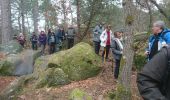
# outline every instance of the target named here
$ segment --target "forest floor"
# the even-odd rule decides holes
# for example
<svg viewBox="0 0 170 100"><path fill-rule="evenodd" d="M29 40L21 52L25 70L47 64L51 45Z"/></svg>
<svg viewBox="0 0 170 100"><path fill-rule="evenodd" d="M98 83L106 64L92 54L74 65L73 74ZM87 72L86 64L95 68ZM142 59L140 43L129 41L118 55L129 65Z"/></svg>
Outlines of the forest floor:
<svg viewBox="0 0 170 100"><path fill-rule="evenodd" d="M103 70L102 71L98 76L81 81L77 82L72 82L71 84L63 86L59 88L47 88L43 89L35 90L34 91L25 93L19 96L18 95L18 100L46 100L50 98L52 98L49 100L67 100L70 93L73 89L78 88L83 90L88 93L88 94L94 98L94 100L104 100L105 97L104 96L110 92L114 91L116 86L116 83L113 77L112 68L112 64L111 62L107 62L105 66L103 66ZM132 79L132 92L133 100L141 100L137 93L138 93L137 87L136 84L136 72L133 72ZM6 88L10 83L16 79L16 77L5 77L1 76L0 79L0 90L2 90Z"/></svg>
<svg viewBox="0 0 170 100"><path fill-rule="evenodd" d="M104 100L105 96L110 92L112 92L115 90L116 86L116 81L114 80L113 73L113 63L114 62L110 61L103 64L102 63L103 68L101 72L98 76L84 80L76 82L71 82L73 83L60 87L44 88L36 90L28 91L30 92L25 92L17 97L18 100L68 100L70 92L76 88L78 88L84 91L94 98L94 100ZM131 79L132 79L132 96L133 100L141 100L141 98L139 97L137 88L136 83L136 72L133 72ZM4 89L13 81L18 77L8 76L9 77L0 76L0 91Z"/></svg>

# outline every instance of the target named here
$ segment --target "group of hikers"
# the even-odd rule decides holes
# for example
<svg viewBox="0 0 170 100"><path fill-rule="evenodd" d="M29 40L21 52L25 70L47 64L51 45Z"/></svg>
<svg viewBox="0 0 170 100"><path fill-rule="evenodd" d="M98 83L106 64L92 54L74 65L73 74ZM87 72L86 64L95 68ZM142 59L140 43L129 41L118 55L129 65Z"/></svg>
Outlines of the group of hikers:
<svg viewBox="0 0 170 100"><path fill-rule="evenodd" d="M113 33L112 34L111 27L112 26L108 25L104 26L104 23L102 22L100 23L94 28L93 33L93 39L94 43L95 53L99 55L100 51L100 47L104 48L103 52L102 53L102 59L104 62L109 61L109 53L110 49L111 49L113 56L115 64L114 77L116 79L118 78L120 65L121 57L122 59L123 50L122 37L123 31L119 30L118 30Z"/></svg>
<svg viewBox="0 0 170 100"><path fill-rule="evenodd" d="M33 50L37 50L39 46L41 49L41 51L44 56L45 50L47 44L49 48L49 54L56 53L54 52L58 51L62 49L62 46L63 42L67 40L67 47L68 49L72 47L73 47L74 43L75 34L76 34L75 28L72 25L68 27L67 31L67 33L61 25L55 32L50 31L52 30L50 29L49 29L47 34L46 35L45 31L41 31L39 35L37 33L33 32L31 35L30 40L32 47ZM20 33L17 38L18 42L24 47L24 46L26 42L25 35L24 37L23 33Z"/></svg>
<svg viewBox="0 0 170 100"><path fill-rule="evenodd" d="M145 54L147 59L147 63L146 64L143 68L141 72L138 73L137 78L137 85L140 93L144 100L170 100L170 46L169 48L170 42L170 29L167 28L164 21L155 21L153 24L152 29L152 33L148 41L148 46L146 49ZM95 53L99 55L100 53L100 47L104 47L103 54L102 52L102 57L103 61L108 61L108 57L110 49L112 51L112 55L114 59L115 66L114 73L114 78L117 79L119 75L120 62L122 57L123 51L123 46L122 37L123 31L119 30L112 33L110 24L104 27L104 23L100 23L94 28L93 33L93 39L94 43Z"/></svg>
<svg viewBox="0 0 170 100"><path fill-rule="evenodd" d="M170 100L170 46L169 48L170 42L170 31L166 26L164 22L165 21L157 21L153 23L152 30L152 34L149 38L148 43L145 54L148 59L147 60L147 64L143 67L142 71L138 73L137 78L137 83L139 91L142 96L144 100ZM101 54L103 62L109 61L109 51L111 50L115 65L114 73L114 77L116 81L117 80L119 76L119 72L120 64L122 58L123 52L123 44L122 40L123 40L122 36L123 32L122 30L118 30L112 33L111 27L110 25L106 25L106 27L101 21L93 30L93 35L94 49L96 54L100 55L100 51L102 46L104 48L102 54ZM32 49L36 51L39 45L42 49L43 54L47 43L49 47L49 53L51 54L55 52L56 51L56 47L60 47L61 49L61 43L66 39L67 39L67 43L68 49L72 47L74 45L75 31L74 27L70 26L67 31L65 33L64 28L60 27L56 32L52 32L50 28L47 34L43 31L40 32L39 37L34 31L30 39L32 45ZM23 47L26 40L25 40L24 36L21 32L18 37L18 41Z"/></svg>

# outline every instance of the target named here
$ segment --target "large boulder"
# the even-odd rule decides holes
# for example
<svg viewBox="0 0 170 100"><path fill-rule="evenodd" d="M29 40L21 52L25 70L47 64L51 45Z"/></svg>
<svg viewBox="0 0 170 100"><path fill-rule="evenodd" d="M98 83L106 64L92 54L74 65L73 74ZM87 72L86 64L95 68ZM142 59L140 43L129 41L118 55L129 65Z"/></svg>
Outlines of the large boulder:
<svg viewBox="0 0 170 100"><path fill-rule="evenodd" d="M33 64L35 59L39 57L41 53L39 52L41 51L36 51L29 50L25 51L19 54L11 54L7 56L7 57L0 61L0 75L15 75L19 76L23 75L30 74L33 72Z"/></svg>
<svg viewBox="0 0 170 100"><path fill-rule="evenodd" d="M77 81L86 79L90 77L92 77L96 75L100 72L101 66L101 58L97 55L95 53L93 49L89 44L85 43L79 43L72 48L68 50L62 51L52 55L46 57L42 57L37 59L35 65L35 70L34 70L36 74L45 70L49 68L60 68L65 72L63 73L67 74L69 79L73 81Z"/></svg>
<svg viewBox="0 0 170 100"><path fill-rule="evenodd" d="M13 40L5 44L0 44L0 52L2 52L6 54L7 55L11 54L15 54L19 53L23 50L22 46L17 42L19 41Z"/></svg>

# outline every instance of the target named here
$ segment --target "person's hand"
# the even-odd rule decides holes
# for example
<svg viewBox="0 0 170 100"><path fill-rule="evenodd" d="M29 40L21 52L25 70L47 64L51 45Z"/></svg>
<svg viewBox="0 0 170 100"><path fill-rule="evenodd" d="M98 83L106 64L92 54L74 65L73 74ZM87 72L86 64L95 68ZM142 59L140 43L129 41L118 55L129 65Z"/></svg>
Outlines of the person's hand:
<svg viewBox="0 0 170 100"><path fill-rule="evenodd" d="M147 56L148 54L149 56L149 51L146 51L144 54Z"/></svg>
<svg viewBox="0 0 170 100"><path fill-rule="evenodd" d="M163 47L168 47L168 46L165 41L164 43L163 41L162 46Z"/></svg>
<svg viewBox="0 0 170 100"><path fill-rule="evenodd" d="M123 51L119 52L122 54L123 54Z"/></svg>

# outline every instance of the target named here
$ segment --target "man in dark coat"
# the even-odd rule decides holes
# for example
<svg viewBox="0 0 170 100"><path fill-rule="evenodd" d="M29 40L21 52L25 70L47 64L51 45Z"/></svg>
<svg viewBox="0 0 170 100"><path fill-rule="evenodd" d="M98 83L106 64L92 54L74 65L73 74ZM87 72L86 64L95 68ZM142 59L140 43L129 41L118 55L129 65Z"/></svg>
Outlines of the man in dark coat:
<svg viewBox="0 0 170 100"><path fill-rule="evenodd" d="M138 86L140 93L144 99L145 100L170 100L170 74L169 76L170 70L169 62L170 54L170 48L164 47L161 51L152 58L144 67L142 71L138 74L137 81Z"/></svg>

